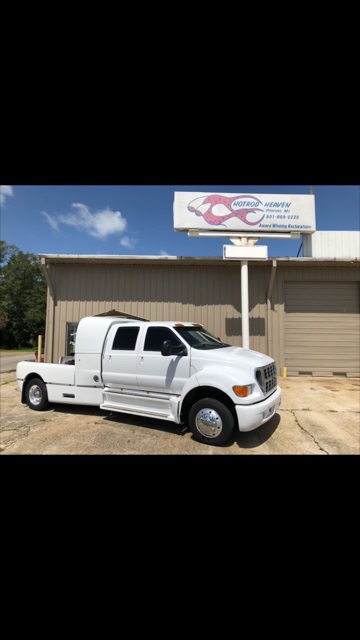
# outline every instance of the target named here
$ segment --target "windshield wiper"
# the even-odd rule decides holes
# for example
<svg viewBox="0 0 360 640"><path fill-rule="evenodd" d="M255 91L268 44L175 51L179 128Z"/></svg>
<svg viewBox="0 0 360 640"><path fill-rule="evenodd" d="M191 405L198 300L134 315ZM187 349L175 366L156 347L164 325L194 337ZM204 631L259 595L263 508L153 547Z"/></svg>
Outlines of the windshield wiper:
<svg viewBox="0 0 360 640"><path fill-rule="evenodd" d="M221 348L225 346L230 346L223 343L215 343L201 342L194 344L193 343L193 348L204 349L214 349Z"/></svg>

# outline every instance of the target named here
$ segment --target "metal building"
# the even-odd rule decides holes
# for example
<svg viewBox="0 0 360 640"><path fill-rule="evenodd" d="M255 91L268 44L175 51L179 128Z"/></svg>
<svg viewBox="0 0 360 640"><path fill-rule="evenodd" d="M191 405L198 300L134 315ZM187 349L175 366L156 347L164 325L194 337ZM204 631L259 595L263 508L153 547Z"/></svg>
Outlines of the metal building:
<svg viewBox="0 0 360 640"><path fill-rule="evenodd" d="M72 354L77 325L81 318L115 311L153 320L188 320L202 323L213 333L228 343L241 346L241 288L240 263L219 258L200 257L68 255L41 254L41 260L48 284L45 347L45 361L58 362L61 356ZM274 357L279 371L286 366L287 375L342 376L360 377L360 259L302 257L248 261L249 282L250 348L266 353Z"/></svg>

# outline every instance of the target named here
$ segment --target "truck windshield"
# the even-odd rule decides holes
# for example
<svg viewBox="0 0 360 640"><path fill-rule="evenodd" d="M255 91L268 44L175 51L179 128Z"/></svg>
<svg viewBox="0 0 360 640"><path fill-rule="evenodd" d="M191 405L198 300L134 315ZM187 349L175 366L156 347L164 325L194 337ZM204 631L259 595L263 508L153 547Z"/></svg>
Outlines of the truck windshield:
<svg viewBox="0 0 360 640"><path fill-rule="evenodd" d="M176 331L192 348L201 349L216 349L231 346L228 344L223 342L218 338L214 336L202 327L173 327Z"/></svg>

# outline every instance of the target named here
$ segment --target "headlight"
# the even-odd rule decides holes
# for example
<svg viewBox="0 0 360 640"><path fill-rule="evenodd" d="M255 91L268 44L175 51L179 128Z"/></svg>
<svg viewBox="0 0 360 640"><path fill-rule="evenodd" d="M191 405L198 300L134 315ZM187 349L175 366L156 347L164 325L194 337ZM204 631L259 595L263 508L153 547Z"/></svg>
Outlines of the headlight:
<svg viewBox="0 0 360 640"><path fill-rule="evenodd" d="M233 390L236 396L241 397L246 397L252 393L252 386L254 385L247 385L245 386L233 386Z"/></svg>

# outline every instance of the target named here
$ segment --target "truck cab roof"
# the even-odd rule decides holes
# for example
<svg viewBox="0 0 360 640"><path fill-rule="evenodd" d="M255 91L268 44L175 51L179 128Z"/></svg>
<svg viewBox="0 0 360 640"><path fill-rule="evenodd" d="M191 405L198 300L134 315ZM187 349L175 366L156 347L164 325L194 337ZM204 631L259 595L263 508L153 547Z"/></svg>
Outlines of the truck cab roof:
<svg viewBox="0 0 360 640"><path fill-rule="evenodd" d="M131 326L147 325L156 326L165 326L174 328L179 327L202 327L202 323L197 323L178 321L151 321L139 320L114 316L91 316L82 318L80 322L77 330L75 348L75 353L101 353L103 348L105 338L109 329L113 324Z"/></svg>

